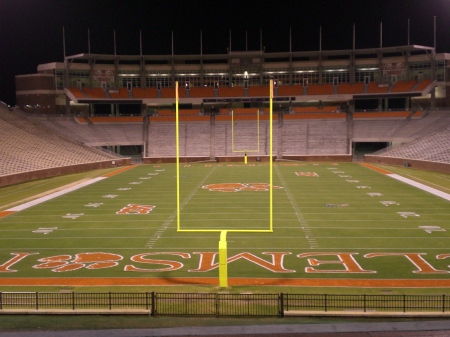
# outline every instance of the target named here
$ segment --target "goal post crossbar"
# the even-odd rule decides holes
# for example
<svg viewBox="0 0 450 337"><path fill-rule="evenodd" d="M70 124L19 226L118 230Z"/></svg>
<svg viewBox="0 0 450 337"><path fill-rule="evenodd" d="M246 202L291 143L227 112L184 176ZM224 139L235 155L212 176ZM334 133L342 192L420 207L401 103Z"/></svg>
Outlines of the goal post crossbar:
<svg viewBox="0 0 450 337"><path fill-rule="evenodd" d="M179 99L178 90L178 81L175 82L175 107L176 116L175 120L176 128L176 196L177 202L176 206L177 214L177 232L216 232L220 233L219 248L219 283L220 287L224 288L228 287L227 262L227 244L226 237L228 232L244 233L269 233L273 232L273 117L273 79L270 80L269 109L269 161L269 229L183 229L181 228L180 209L180 174L179 141L179 116L178 103ZM258 150L259 148L259 114L258 116Z"/></svg>

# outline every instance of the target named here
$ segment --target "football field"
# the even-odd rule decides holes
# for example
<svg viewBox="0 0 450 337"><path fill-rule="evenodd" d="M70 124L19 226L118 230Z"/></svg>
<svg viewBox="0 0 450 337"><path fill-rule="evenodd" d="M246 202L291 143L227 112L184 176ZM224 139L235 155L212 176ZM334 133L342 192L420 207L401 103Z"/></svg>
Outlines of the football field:
<svg viewBox="0 0 450 337"><path fill-rule="evenodd" d="M86 179L71 188L11 207L0 212L0 287L148 286L183 285L218 286L218 244L221 231L227 231L228 257L228 280L230 286L286 286L368 288L450 288L450 175L428 172L430 191L413 185L402 172L397 175L386 169L353 163L324 163L276 162L273 166L273 231L270 232L269 163L196 163L180 165L180 231L177 230L176 168L174 164L137 165L120 169L93 179Z"/></svg>

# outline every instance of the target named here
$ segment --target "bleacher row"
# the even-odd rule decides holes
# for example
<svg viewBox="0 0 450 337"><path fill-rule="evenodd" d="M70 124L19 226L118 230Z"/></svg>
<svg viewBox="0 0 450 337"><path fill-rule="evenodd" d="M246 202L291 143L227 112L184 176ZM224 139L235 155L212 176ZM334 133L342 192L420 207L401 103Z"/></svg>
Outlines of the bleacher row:
<svg viewBox="0 0 450 337"><path fill-rule="evenodd" d="M332 84L311 84L307 86L299 85L285 86L287 85L281 85L275 89L274 95L279 96L325 95L342 94L370 94L410 92L421 92L427 88L432 82L431 80L424 80L419 82L415 80L407 81L402 80L390 85L372 82L367 85L361 82L355 84L341 83L336 86ZM138 99L167 98L175 98L175 88L161 88L160 92L155 88L133 88L130 90L123 88L112 90L105 90L101 88L92 88L84 87L80 89L74 87L69 89L77 99L84 99L88 98L95 99L124 99L133 98ZM191 97L204 98L219 97L265 97L269 96L269 86L250 86L247 90L242 86L225 87L223 86L216 91L213 87L193 87L187 90L185 87L179 87L178 94L180 98Z"/></svg>
<svg viewBox="0 0 450 337"><path fill-rule="evenodd" d="M439 162L450 163L450 148L449 144L450 136L450 126L446 129L441 131L437 131L410 143L397 148L392 149L380 154L381 156L398 158L419 160Z"/></svg>
<svg viewBox="0 0 450 337"><path fill-rule="evenodd" d="M173 157L175 153L175 128L173 122L151 123L147 127L142 123L80 123L77 118L67 116L26 116L17 112L0 109L0 156L0 175L6 175L22 172L115 159L118 157L93 148L110 145L143 145L145 157ZM344 118L273 120L273 147L275 156L349 154L349 141L418 142L394 150L399 151L403 149L404 153L392 152L383 155L402 156L409 156L450 163L450 151L448 144L450 133L450 115L448 111L433 111L425 114L420 118L360 118L353 121L352 138L348 138L349 122ZM251 155L267 155L269 150L269 120L260 119L258 129L254 120L235 120L233 125L228 121L218 121L212 124L210 120L193 122L180 122L180 156L218 157L225 156L242 156L237 150L259 149ZM234 127L235 138L234 149L232 146L232 127ZM173 116L162 116L167 119ZM110 117L94 117L106 119ZM335 115L340 113L329 113Z"/></svg>
<svg viewBox="0 0 450 337"><path fill-rule="evenodd" d="M87 163L99 162L108 160L117 159L118 157L81 144L62 136L55 132L52 132L41 125L31 122L24 118L18 118L17 113L0 108L0 128L2 131L0 134L0 175L5 175L23 172Z"/></svg>
<svg viewBox="0 0 450 337"><path fill-rule="evenodd" d="M289 113L284 113L282 118L287 120L298 119L329 119L346 118L346 113L340 111L338 106L325 106L321 108L315 107L293 107ZM269 120L270 113L268 108L259 109L255 108L238 108L233 110L227 109L220 109L219 114L215 116L215 121L248 120ZM394 119L419 118L423 117L424 111L381 111L357 112L353 114L353 119L381 119L390 118ZM117 123L142 124L144 119L142 116L98 116L86 118L78 116L77 120L79 124L86 124L90 122L94 124L106 124ZM191 110L179 110L179 121L187 122L192 121L211 121L210 115L203 115L199 109L193 109ZM177 113L173 110L157 110L155 116L150 116L150 122L175 122ZM273 111L272 119L278 119L278 113Z"/></svg>
<svg viewBox="0 0 450 337"><path fill-rule="evenodd" d="M91 123L79 123L79 118L55 117L50 118L42 117L33 117L56 132L62 132L87 145L94 146L143 144L147 138L145 147L148 152L144 156L169 157L175 154L167 149L173 149L175 135L174 116L162 116L161 123L154 123L150 120L146 137L144 133L144 123L119 123L115 122L107 123L108 117L89 117ZM322 118L305 118L289 119L290 114L284 114L282 120L274 119L274 136L281 133L280 139L275 140L274 146L277 155L297 154L312 154L335 153L345 154L349 151L347 146L337 145L347 143L348 122L343 113L318 113ZM352 141L384 141L408 142L440 130L447 125L450 125L449 114L444 112L422 113L421 118L405 117L412 112L385 112L382 118L370 118L375 113L369 112L357 114L365 114L368 118L355 118L353 122ZM211 123L208 116L201 116L209 119L201 121L184 120L180 118L180 136L186 132L193 136L184 140L183 155L202 155L233 156L238 154L232 152L229 145L231 137L231 115L217 115L215 123ZM256 120L250 114L235 115L244 118L233 121L241 126L247 123L249 127L248 134L254 133ZM268 120L261 118L259 123L261 133L267 132ZM320 139L315 147L311 147L314 139ZM267 139L262 139L261 143L267 144ZM111 117L114 121L122 117ZM204 139L200 145L199 138ZM264 114L259 117L269 116ZM222 132L223 136L219 137Z"/></svg>

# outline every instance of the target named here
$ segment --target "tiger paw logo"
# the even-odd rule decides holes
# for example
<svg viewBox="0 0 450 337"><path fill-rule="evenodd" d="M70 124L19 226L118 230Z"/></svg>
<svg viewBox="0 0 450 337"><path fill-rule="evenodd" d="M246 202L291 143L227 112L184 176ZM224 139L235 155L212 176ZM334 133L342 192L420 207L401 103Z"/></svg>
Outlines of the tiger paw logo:
<svg viewBox="0 0 450 337"><path fill-rule="evenodd" d="M82 268L93 270L98 269L109 268L117 266L119 261L123 259L123 256L111 253L97 252L95 253L84 253L76 254L74 258L70 255L61 255L44 258L38 260L41 264L34 266L35 269L50 269L54 272L64 272L73 271Z"/></svg>
<svg viewBox="0 0 450 337"><path fill-rule="evenodd" d="M270 185L266 183L221 183L217 184L212 184L206 185L201 188L206 189L211 191L228 192L251 191L267 191L270 189ZM282 187L277 186L273 186L273 189L281 189Z"/></svg>
<svg viewBox="0 0 450 337"><path fill-rule="evenodd" d="M115 214L148 214L157 206L149 205L148 205L128 204L128 205L124 207Z"/></svg>

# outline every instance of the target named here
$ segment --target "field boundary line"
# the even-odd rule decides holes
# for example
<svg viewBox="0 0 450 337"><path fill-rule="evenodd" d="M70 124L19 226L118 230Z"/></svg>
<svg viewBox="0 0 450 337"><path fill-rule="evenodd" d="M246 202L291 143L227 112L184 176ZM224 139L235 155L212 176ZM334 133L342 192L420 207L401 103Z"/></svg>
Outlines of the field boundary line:
<svg viewBox="0 0 450 337"><path fill-rule="evenodd" d="M450 194L444 192L431 187L413 180L394 173L392 173L383 169L377 167L366 163L361 163L361 165L378 172L384 174L389 177L397 180L424 191L444 199L448 201L450 201Z"/></svg>
<svg viewBox="0 0 450 337"><path fill-rule="evenodd" d="M101 176L107 178L121 173L128 170L135 168L138 165L131 165L129 166L123 167L119 169L113 171L105 174Z"/></svg>
<svg viewBox="0 0 450 337"><path fill-rule="evenodd" d="M137 165L131 165L133 166L128 166L103 175L102 176L87 180L83 180L79 183L69 184L72 186L57 191L30 201L18 205L0 212L0 218L4 217L29 208L47 201L53 199L71 192L77 190L105 179L112 176L133 168Z"/></svg>

